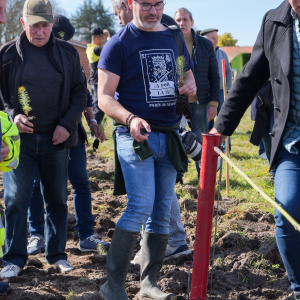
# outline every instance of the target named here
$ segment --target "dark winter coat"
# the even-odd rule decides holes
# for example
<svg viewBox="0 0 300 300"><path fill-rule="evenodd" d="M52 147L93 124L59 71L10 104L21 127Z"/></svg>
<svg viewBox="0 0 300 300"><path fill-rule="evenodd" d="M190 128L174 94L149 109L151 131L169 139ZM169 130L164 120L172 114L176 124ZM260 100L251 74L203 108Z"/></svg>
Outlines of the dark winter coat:
<svg viewBox="0 0 300 300"><path fill-rule="evenodd" d="M193 29L192 30L194 41L192 53L192 60L194 64L193 71L196 83L197 89L197 93L198 103L201 104L209 103L211 101L215 101L219 102L220 86L220 82L218 65L214 49L211 41L195 33Z"/></svg>
<svg viewBox="0 0 300 300"><path fill-rule="evenodd" d="M272 132L271 167L274 165L274 160L284 134L289 112L292 92L293 54L293 19L291 15L291 7L288 0L285 0L277 9L271 10L264 16L260 31L256 42L254 46L250 61L245 65L242 71L236 80L223 105L217 120L215 127L220 133L230 137L239 124L242 117L254 98L270 77L274 98L274 124Z"/></svg>
<svg viewBox="0 0 300 300"><path fill-rule="evenodd" d="M270 81L267 81L263 88L259 91L251 105L251 119L255 122L252 134L251 135L250 142L254 145L258 146L263 138L264 134L270 130L270 115L269 111L271 110L271 106L273 102L273 96L272 87Z"/></svg>
<svg viewBox="0 0 300 300"><path fill-rule="evenodd" d="M55 38L52 33L50 38L51 44L49 55L50 60L57 70L62 73L63 81L60 97L60 105L57 114L57 124L67 129L70 134L69 138L64 143L67 148L77 145L77 134L78 124L81 119L82 113L86 107L87 95L86 79L81 66L78 52L73 46L66 42ZM0 89L3 94L5 105L5 109L14 117L19 114L23 114L21 106L18 99L18 89L20 86L21 77L24 66L24 61L22 51L22 44L26 36L24 31L19 38L4 44L0 49Z"/></svg>

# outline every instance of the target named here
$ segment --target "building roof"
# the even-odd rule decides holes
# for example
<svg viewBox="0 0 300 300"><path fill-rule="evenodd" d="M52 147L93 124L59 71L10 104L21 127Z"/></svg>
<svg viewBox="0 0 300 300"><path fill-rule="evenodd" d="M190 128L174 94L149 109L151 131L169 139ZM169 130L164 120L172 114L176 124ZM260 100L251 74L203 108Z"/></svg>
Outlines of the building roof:
<svg viewBox="0 0 300 300"><path fill-rule="evenodd" d="M242 53L252 53L253 47L245 47L233 46L231 47L221 47L226 53L228 57L230 63L237 55L238 55Z"/></svg>

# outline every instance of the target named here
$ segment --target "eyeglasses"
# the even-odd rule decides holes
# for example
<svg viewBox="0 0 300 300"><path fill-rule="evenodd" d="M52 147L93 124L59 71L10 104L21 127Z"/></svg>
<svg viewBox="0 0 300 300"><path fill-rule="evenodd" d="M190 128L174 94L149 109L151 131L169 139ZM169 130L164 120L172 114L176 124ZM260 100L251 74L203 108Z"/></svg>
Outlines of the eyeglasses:
<svg viewBox="0 0 300 300"><path fill-rule="evenodd" d="M152 5L149 3L139 4L137 1L133 0L135 2L139 5L140 5L142 10L145 11L150 11L152 7L155 7L156 10L161 10L163 9L165 4L167 3L163 2L159 2L154 5Z"/></svg>

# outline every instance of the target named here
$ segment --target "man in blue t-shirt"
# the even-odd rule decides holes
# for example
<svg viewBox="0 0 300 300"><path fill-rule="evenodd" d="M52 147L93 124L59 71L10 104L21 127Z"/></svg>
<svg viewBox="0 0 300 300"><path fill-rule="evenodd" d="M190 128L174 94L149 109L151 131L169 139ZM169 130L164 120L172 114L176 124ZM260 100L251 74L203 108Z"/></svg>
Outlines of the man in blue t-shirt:
<svg viewBox="0 0 300 300"><path fill-rule="evenodd" d="M146 222L143 247L141 255L141 289L139 297L143 299L175 299L175 295L163 293L156 283L156 277L163 263L168 239L170 212L177 169L183 171L186 167L182 162L184 151L176 129L181 117L175 113L176 93L192 96L196 94L196 85L191 69L193 65L184 43L183 53L186 61L186 69L185 84L177 91L176 60L179 54L171 31L160 22L163 13L164 3L150 0L146 3L140 4L141 0L129 1L129 5L133 12L133 21L126 26L118 33L104 46L98 65L98 96L100 108L117 123L118 127L115 132L117 153L124 179L128 200L127 207L117 224L107 256L107 282L100 288L100 294L104 300L128 300L125 290L125 279L132 254L141 226ZM118 101L113 98L117 91Z"/></svg>

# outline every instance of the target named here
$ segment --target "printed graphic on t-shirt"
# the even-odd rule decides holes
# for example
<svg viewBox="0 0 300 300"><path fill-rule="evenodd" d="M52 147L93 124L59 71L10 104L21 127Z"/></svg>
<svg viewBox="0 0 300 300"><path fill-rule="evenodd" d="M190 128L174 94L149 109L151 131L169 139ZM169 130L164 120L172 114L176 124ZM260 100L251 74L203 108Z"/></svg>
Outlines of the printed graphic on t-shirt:
<svg viewBox="0 0 300 300"><path fill-rule="evenodd" d="M153 50L140 51L140 57L142 66L145 89L146 99L146 103L161 102L170 102L175 101L175 82L176 78L175 73L175 62L173 50L157 50L153 49Z"/></svg>

